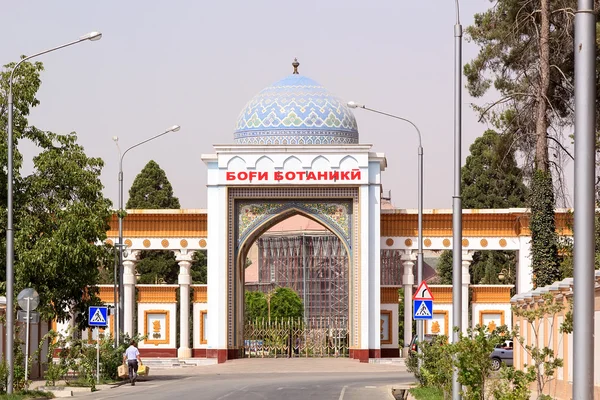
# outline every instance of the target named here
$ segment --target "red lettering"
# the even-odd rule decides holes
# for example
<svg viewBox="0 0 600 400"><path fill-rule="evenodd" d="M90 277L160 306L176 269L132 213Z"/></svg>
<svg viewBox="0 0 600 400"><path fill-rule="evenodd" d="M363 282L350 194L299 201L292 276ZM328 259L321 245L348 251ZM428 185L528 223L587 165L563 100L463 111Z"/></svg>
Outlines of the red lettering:
<svg viewBox="0 0 600 400"><path fill-rule="evenodd" d="M251 171L247 174L249 174L249 179L251 180L257 177L257 172L255 171Z"/></svg>
<svg viewBox="0 0 600 400"><path fill-rule="evenodd" d="M228 181L235 180L235 173L233 172L226 172L226 180Z"/></svg>
<svg viewBox="0 0 600 400"><path fill-rule="evenodd" d="M312 172L307 172L306 175L306 180L316 180L316 176L314 172L310 171Z"/></svg>
<svg viewBox="0 0 600 400"><path fill-rule="evenodd" d="M244 180L248 179L248 173L243 171L239 172L238 173L238 179L240 180Z"/></svg>
<svg viewBox="0 0 600 400"><path fill-rule="evenodd" d="M351 179L353 180L357 179L360 180L361 178L361 174L360 170L356 169L351 171Z"/></svg>
<svg viewBox="0 0 600 400"><path fill-rule="evenodd" d="M295 172L291 171L287 171L289 172L286 172L285 177L287 180L294 180L295 178Z"/></svg>
<svg viewBox="0 0 600 400"><path fill-rule="evenodd" d="M276 171L274 175L274 179L277 181L283 180L283 173L279 171Z"/></svg>
<svg viewBox="0 0 600 400"><path fill-rule="evenodd" d="M258 180L268 180L268 172L260 172L258 175Z"/></svg>
<svg viewBox="0 0 600 400"><path fill-rule="evenodd" d="M303 179L303 177L305 173L305 171L300 171L296 172L296 173L298 180L302 181Z"/></svg>
<svg viewBox="0 0 600 400"><path fill-rule="evenodd" d="M338 171L330 171L329 174L329 180L331 180L335 181L339 179L339 175Z"/></svg>
<svg viewBox="0 0 600 400"><path fill-rule="evenodd" d="M328 176L327 172L319 171L317 174L317 180L327 180Z"/></svg>
<svg viewBox="0 0 600 400"><path fill-rule="evenodd" d="M349 171L342 171L340 175L341 175L341 180L347 180L351 179L349 177Z"/></svg>

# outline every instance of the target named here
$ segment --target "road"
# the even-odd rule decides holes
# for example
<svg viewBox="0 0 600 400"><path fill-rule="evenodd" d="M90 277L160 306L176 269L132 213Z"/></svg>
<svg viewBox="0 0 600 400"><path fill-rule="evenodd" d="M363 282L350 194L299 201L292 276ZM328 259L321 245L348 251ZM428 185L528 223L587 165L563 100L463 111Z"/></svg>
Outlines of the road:
<svg viewBox="0 0 600 400"><path fill-rule="evenodd" d="M307 399L330 400L376 400L381 399L391 400L390 387L414 381L414 377L399 366L382 364L361 364L354 360L342 359L280 359L252 360L231 360L225 364L163 370L151 371L151 376L133 386L128 384L87 394L85 398L98 400L125 398L134 400L183 399L230 400L302 400Z"/></svg>

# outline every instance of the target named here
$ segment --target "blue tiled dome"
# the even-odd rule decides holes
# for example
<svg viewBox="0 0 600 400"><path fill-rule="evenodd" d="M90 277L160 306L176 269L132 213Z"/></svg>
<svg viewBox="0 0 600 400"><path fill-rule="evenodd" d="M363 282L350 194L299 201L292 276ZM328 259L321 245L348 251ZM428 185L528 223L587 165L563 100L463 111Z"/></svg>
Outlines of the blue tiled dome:
<svg viewBox="0 0 600 400"><path fill-rule="evenodd" d="M352 112L342 101L331 94L322 86L313 80L298 74L292 74L264 89L255 96L246 106L239 116L234 134L235 143L240 144L306 145L353 144L358 142L358 131L356 121Z"/></svg>

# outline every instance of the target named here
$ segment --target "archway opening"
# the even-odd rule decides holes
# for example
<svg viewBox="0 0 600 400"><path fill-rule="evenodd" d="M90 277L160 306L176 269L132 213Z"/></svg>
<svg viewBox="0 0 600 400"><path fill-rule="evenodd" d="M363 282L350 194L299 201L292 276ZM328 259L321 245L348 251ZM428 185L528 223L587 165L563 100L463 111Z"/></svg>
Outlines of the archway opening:
<svg viewBox="0 0 600 400"><path fill-rule="evenodd" d="M280 354L291 356L348 356L349 288L349 269L350 261L346 245L332 230L312 216L294 209L286 212L265 224L248 238L241 247L237 259L244 278L244 334L245 356L276 356Z"/></svg>

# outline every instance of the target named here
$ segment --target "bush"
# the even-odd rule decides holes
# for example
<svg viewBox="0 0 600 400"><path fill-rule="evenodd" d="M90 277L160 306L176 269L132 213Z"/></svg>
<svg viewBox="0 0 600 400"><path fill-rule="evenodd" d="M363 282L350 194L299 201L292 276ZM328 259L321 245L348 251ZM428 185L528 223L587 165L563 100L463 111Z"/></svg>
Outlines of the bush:
<svg viewBox="0 0 600 400"><path fill-rule="evenodd" d="M419 345L421 349L421 354L411 352L407 364L408 371L413 373L422 387L435 387L441 389L446 397L451 393L452 377L452 368L453 346L448 344L448 337L443 335L435 337L431 343L425 342ZM418 360L421 359L421 369L418 368Z"/></svg>
<svg viewBox="0 0 600 400"><path fill-rule="evenodd" d="M456 354L455 364L458 369L458 380L463 386L464 390L463 395L466 400L483 400L489 398L488 394L489 390L486 386L487 381L492 371L492 361L490 356L496 346L504 341L508 338L512 339L513 336L505 325L497 328L492 332L488 332L487 327L478 325L474 329L468 328L466 336L459 332L459 340L454 346L454 350Z"/></svg>

